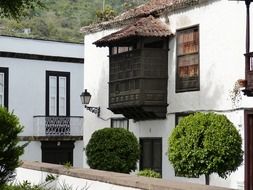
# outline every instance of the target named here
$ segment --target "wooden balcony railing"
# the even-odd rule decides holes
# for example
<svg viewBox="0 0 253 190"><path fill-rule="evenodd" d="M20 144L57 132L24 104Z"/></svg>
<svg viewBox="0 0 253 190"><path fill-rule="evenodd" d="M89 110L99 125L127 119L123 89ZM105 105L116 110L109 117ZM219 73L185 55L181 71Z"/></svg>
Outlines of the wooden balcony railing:
<svg viewBox="0 0 253 190"><path fill-rule="evenodd" d="M243 91L245 95L249 96L253 96L253 52L249 52L251 53L245 54L245 64L246 62L245 69L245 73L246 85L244 90Z"/></svg>

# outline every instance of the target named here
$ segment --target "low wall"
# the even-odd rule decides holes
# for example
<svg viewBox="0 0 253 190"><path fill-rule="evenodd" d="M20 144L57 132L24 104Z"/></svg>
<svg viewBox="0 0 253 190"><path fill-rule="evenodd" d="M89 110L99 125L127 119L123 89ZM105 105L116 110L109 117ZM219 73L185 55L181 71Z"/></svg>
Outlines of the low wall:
<svg viewBox="0 0 253 190"><path fill-rule="evenodd" d="M58 175L57 182L58 180L59 184L63 183L71 186L75 189L81 188L89 190L128 190L187 190L230 190L232 189L218 187L201 185L189 183L179 183L161 179L157 179L118 173L89 169L79 168L67 168L61 165L43 163L27 161L23 161L23 165L17 169L17 181L20 182L26 180L34 184L38 184L44 181L48 173L54 174Z"/></svg>

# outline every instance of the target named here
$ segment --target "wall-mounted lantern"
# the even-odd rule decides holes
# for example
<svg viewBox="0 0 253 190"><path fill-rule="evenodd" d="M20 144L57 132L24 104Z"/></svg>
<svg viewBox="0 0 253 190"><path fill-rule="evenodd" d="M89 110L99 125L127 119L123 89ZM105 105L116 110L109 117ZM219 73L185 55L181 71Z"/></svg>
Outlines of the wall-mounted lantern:
<svg viewBox="0 0 253 190"><path fill-rule="evenodd" d="M91 97L91 95L87 90L86 88L85 91L81 93L80 97L81 99L82 104L84 105L87 110L97 115L98 118L100 115L100 107L94 107L86 106L89 104Z"/></svg>

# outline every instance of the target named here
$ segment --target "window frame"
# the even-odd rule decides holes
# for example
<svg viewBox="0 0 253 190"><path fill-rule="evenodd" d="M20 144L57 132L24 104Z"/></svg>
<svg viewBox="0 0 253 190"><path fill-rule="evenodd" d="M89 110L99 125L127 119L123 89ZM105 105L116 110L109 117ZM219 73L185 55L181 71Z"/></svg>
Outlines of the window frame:
<svg viewBox="0 0 253 190"><path fill-rule="evenodd" d="M4 75L4 94L3 92L4 98L4 107L8 109L9 97L9 68L4 67L0 67L0 73L3 73Z"/></svg>
<svg viewBox="0 0 253 190"><path fill-rule="evenodd" d="M70 116L70 72L52 71L46 71L46 91L45 89L46 97L45 103L46 111L46 116L64 117L69 116ZM60 77L66 77L66 114L64 115L60 115L59 110L60 105L59 98L60 100L59 90L60 86L59 85L59 81ZM50 101L49 103L50 97L50 89L49 82L50 76L54 76L57 78L56 87L56 115L50 115Z"/></svg>
<svg viewBox="0 0 253 190"><path fill-rule="evenodd" d="M190 115L196 113L194 112L178 112L180 113L176 113L175 116L175 127L179 124L180 120L180 117L182 119L183 118Z"/></svg>
<svg viewBox="0 0 253 190"><path fill-rule="evenodd" d="M124 46L111 46L110 49L110 56L112 56L120 54L129 52L134 50L135 49L137 48L135 46L137 45L126 45Z"/></svg>
<svg viewBox="0 0 253 190"><path fill-rule="evenodd" d="M124 129L129 130L129 119L125 118L111 118L110 121L110 127L113 128L123 128L121 127L114 127L113 124L114 121L126 121L127 122L126 126L127 125L126 129L125 127L123 127Z"/></svg>
<svg viewBox="0 0 253 190"><path fill-rule="evenodd" d="M193 26L182 28L177 30L176 33L177 33L176 40L176 85L175 87L176 93L188 92L195 91L200 91L200 29L199 25L193 25ZM196 77L197 81L197 83L195 87L188 87L180 88L180 83L182 83L182 80L180 80L179 73L179 58L184 56L187 55L196 55L197 53L198 61L198 76ZM198 52L196 53L191 53L187 54L179 55L179 47L178 40L180 33L182 33L188 30L195 30L197 29L198 31ZM190 81L189 79L187 80L187 79L184 81Z"/></svg>

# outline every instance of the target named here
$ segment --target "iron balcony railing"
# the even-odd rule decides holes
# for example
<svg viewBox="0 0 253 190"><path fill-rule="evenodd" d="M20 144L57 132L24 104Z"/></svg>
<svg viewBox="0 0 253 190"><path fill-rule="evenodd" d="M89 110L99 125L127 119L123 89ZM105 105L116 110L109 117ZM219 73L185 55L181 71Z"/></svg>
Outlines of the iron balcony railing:
<svg viewBox="0 0 253 190"><path fill-rule="evenodd" d="M58 116L34 116L33 127L34 125L33 134L35 136L83 136L83 117L79 116L71 116L67 117L63 116L56 117Z"/></svg>

